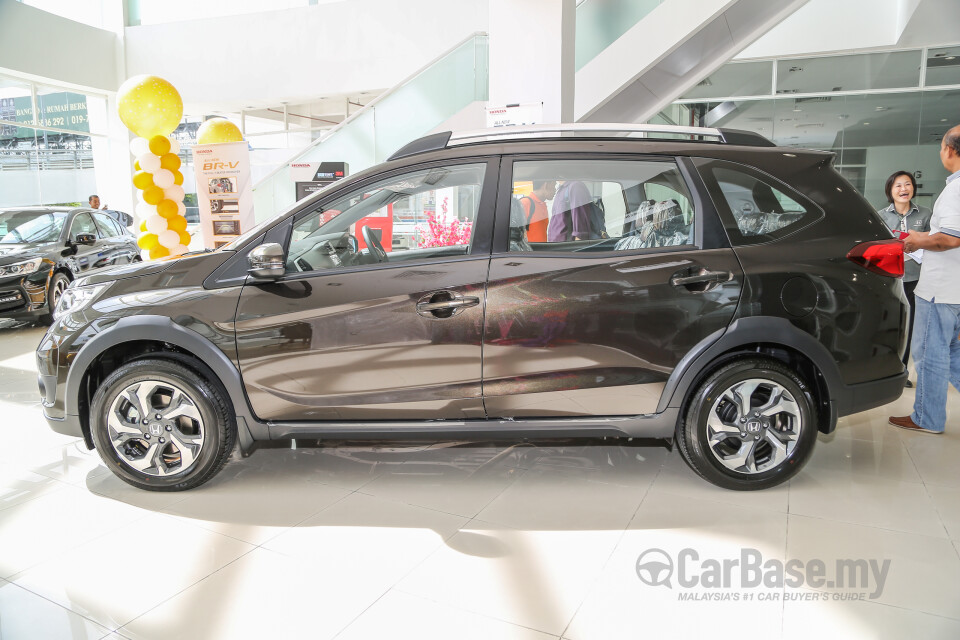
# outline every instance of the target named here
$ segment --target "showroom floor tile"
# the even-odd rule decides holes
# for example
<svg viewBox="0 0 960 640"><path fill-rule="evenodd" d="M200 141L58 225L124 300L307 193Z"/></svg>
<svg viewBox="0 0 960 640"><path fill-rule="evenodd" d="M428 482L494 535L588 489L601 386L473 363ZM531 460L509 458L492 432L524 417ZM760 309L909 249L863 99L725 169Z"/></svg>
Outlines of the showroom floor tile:
<svg viewBox="0 0 960 640"><path fill-rule="evenodd" d="M213 481L186 493L141 492L116 479L80 441L53 433L42 418L36 391L33 350L44 332L38 327L0 328L0 540L0 639L13 638L372 638L525 638L747 637L960 638L960 393L950 390L948 432L936 437L907 433L887 425L887 416L910 413L913 390L889 406L841 419L835 434L820 437L810 463L789 484L761 492L729 492L698 479L675 450L626 442L452 443L331 443L325 446L264 448L245 460L235 457ZM829 581L791 583L775 570L794 561L807 570L822 561Z"/></svg>

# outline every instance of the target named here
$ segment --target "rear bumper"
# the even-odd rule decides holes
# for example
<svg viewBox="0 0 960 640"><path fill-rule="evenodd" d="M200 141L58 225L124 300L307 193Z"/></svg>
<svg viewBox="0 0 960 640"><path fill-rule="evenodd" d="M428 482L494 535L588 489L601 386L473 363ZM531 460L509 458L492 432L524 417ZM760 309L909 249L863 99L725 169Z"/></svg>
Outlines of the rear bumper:
<svg viewBox="0 0 960 640"><path fill-rule="evenodd" d="M901 374L883 379L852 385L846 385L842 392L838 394L837 402L838 406L838 416L844 416L854 414L891 403L900 397L908 377L908 373L905 369Z"/></svg>

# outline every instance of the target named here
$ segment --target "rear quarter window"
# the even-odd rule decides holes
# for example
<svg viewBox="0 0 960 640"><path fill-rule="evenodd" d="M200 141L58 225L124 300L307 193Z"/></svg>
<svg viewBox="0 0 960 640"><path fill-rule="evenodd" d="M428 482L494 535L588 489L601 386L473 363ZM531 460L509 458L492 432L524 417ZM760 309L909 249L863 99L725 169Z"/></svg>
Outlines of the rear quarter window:
<svg viewBox="0 0 960 640"><path fill-rule="evenodd" d="M766 174L743 165L717 160L706 160L697 165L709 189L733 244L737 245L766 243L787 236L816 221L823 216L822 210L808 199L787 185Z"/></svg>

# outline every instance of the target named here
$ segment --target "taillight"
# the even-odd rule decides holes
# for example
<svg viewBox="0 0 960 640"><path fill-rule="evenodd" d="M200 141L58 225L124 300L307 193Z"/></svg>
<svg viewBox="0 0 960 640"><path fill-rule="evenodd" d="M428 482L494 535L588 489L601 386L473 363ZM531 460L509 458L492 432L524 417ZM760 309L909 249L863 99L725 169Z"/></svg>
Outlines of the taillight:
<svg viewBox="0 0 960 640"><path fill-rule="evenodd" d="M874 273L885 276L894 277L902 277L904 273L904 246L902 241L894 239L866 242L856 245L847 255L848 259Z"/></svg>

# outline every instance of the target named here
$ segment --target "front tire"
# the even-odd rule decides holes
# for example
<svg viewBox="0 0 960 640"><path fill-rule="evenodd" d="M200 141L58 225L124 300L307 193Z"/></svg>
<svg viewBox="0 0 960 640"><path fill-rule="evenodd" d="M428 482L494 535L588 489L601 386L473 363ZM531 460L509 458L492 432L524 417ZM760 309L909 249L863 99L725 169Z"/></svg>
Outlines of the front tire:
<svg viewBox="0 0 960 640"><path fill-rule="evenodd" d="M145 359L127 363L110 374L100 386L91 403L90 414L92 435L99 454L110 470L122 480L141 489L157 491L179 491L197 487L216 475L228 459L236 439L236 425L226 394L218 383L206 379L198 372L180 363L162 359Z"/></svg>
<svg viewBox="0 0 960 640"><path fill-rule="evenodd" d="M58 272L53 274L48 284L47 293L47 301L48 313L40 317L40 322L45 325L51 325L56 319L56 307L65 290L70 285L70 280L68 276L62 272Z"/></svg>
<svg viewBox="0 0 960 640"><path fill-rule="evenodd" d="M816 405L808 384L794 372L779 362L751 357L726 365L709 375L698 387L688 405L684 421L678 428L678 442L681 453L693 470L710 482L724 488L738 490L756 490L775 486L793 477L808 460L816 440L817 428Z"/></svg>

